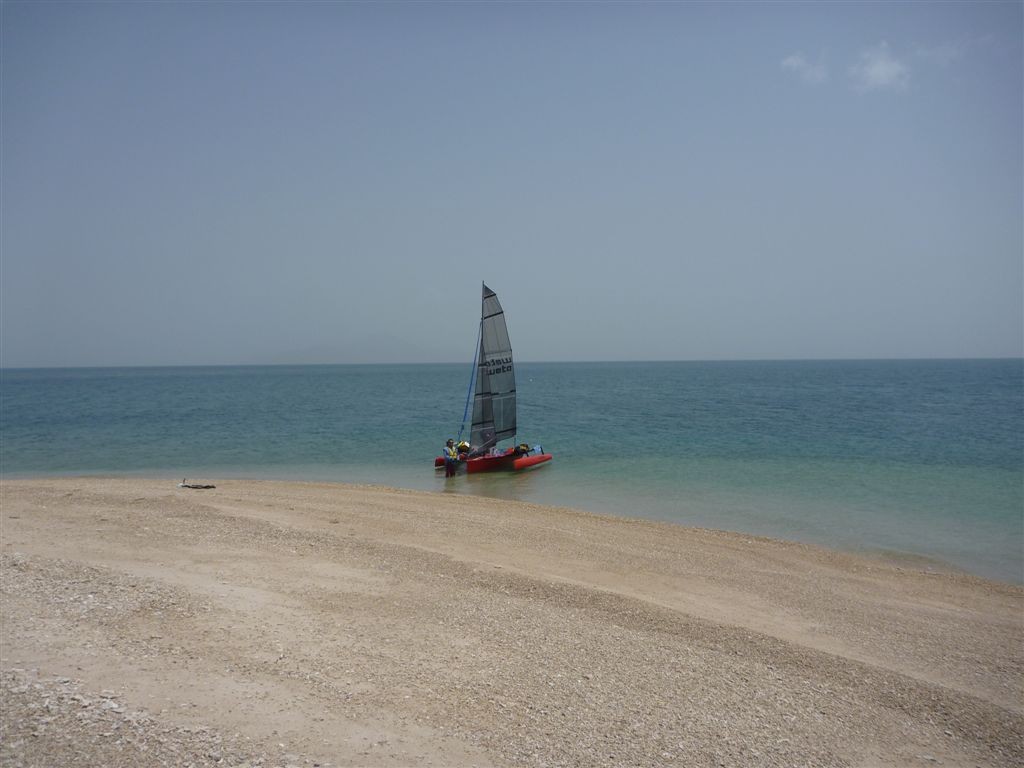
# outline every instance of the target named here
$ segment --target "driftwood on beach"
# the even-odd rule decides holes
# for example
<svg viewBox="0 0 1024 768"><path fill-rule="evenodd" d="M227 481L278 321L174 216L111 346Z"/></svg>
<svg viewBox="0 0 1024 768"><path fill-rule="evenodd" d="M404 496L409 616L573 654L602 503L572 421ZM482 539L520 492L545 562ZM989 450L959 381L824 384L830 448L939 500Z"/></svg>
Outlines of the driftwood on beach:
<svg viewBox="0 0 1024 768"><path fill-rule="evenodd" d="M1024 764L1024 589L956 573L931 571L787 542L496 500L355 486L264 482L222 482L207 494L188 494L162 481L67 478L0 482L2 525L2 765L424 765L955 765L1012 766Z"/></svg>

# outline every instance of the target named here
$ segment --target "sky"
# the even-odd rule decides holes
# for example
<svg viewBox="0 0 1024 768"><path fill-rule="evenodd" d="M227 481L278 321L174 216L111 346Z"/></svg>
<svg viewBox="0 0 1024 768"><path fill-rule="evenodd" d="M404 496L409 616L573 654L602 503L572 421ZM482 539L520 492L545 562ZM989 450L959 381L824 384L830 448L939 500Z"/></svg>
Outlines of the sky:
<svg viewBox="0 0 1024 768"><path fill-rule="evenodd" d="M0 347L2 367L417 362L472 361L483 281L500 295L517 359L530 361L1004 357L1024 355L1023 5L1019 2L785 3L230 3L4 2L0 6Z"/></svg>

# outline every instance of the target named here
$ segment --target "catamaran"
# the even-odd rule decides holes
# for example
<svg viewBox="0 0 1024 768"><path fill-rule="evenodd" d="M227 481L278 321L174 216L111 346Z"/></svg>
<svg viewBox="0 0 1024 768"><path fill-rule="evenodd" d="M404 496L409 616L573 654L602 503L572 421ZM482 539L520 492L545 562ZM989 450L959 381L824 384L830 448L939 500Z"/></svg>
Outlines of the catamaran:
<svg viewBox="0 0 1024 768"><path fill-rule="evenodd" d="M461 440L469 404L469 392L458 439L464 451L460 458L468 473L521 470L550 461L553 457L539 445L519 444L503 449L497 447L500 441L516 438L517 422L514 364L504 313L495 293L484 284L482 288L482 305L478 344L469 391L474 392L470 437L468 446ZM444 468L444 457L436 457L435 468Z"/></svg>

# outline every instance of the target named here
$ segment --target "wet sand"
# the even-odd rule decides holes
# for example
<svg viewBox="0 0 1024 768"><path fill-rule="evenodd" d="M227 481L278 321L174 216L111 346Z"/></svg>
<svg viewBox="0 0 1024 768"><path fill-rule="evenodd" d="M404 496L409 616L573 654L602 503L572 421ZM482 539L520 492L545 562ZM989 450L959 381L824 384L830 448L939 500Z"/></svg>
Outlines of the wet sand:
<svg viewBox="0 0 1024 768"><path fill-rule="evenodd" d="M1024 764L1024 588L765 538L483 498L362 486L216 480L215 490L180 489L167 480L64 478L0 481L2 736L0 764L18 765L337 765L1018 766Z"/></svg>

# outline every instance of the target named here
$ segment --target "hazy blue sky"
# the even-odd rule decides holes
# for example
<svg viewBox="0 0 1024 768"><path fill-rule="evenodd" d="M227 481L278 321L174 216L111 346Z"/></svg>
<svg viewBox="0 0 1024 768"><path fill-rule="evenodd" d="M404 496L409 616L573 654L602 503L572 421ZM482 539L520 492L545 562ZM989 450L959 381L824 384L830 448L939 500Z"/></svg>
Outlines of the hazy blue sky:
<svg viewBox="0 0 1024 768"><path fill-rule="evenodd" d="M4 366L471 360L483 279L499 293L508 315L513 348L525 360L957 357L1021 355L1024 342L1022 3L543 4L539 3L6 3L2 5L2 260L0 360Z"/></svg>

